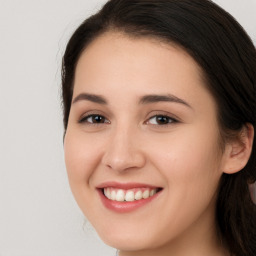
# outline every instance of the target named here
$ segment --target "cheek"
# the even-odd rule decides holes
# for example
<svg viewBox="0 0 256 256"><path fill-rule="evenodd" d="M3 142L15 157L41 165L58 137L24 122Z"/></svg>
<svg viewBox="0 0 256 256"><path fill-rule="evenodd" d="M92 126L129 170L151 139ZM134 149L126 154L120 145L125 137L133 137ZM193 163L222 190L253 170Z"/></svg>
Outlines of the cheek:
<svg viewBox="0 0 256 256"><path fill-rule="evenodd" d="M163 227L164 231L167 222L172 229L173 234L180 232L201 216L208 208L210 219L214 213L215 197L221 175L219 161L217 155L218 149L216 143L215 136L196 136L196 132L190 135L188 133L181 136L174 136L160 143L154 147L151 146L150 158L165 181L166 197L166 202L162 211ZM166 233L170 232L167 229Z"/></svg>
<svg viewBox="0 0 256 256"><path fill-rule="evenodd" d="M69 179L70 182L81 183L89 183L90 177L97 166L100 158L99 146L99 142L93 140L93 136L86 136L86 139L83 133L76 132L68 129L65 138L64 146L65 158L66 167Z"/></svg>
<svg viewBox="0 0 256 256"><path fill-rule="evenodd" d="M100 153L100 142L95 141L92 136L87 136L82 132L75 130L71 129L66 132L64 145L65 159L66 166L70 187L74 197L78 205L85 215L90 219L90 214L92 214L92 211L88 209L93 209L94 205L93 205L95 194L95 190L92 183L92 177L99 164L101 158ZM94 217L95 212L93 212Z"/></svg>
<svg viewBox="0 0 256 256"><path fill-rule="evenodd" d="M216 190L219 179L221 175L220 166L220 157L217 156L219 151L217 143L217 138L216 130L206 130L197 128L192 130L187 129L183 132L182 130L177 131L174 136L165 137L163 140L153 140L159 145L149 146L147 147L152 149L150 153L150 158L154 160L154 164L162 174L168 182L167 185L170 189L175 188L179 191L183 190L182 193L196 194L201 195L203 190L210 193Z"/></svg>

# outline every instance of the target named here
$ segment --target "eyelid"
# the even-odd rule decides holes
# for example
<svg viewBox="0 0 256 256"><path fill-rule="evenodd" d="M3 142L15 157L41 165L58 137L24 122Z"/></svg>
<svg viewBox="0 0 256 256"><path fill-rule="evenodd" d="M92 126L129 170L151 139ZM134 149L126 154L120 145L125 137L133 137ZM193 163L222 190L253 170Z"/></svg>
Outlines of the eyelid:
<svg viewBox="0 0 256 256"><path fill-rule="evenodd" d="M101 113L98 111L91 111L84 113L80 118L79 116L78 123L82 124L85 123L89 125L99 125L106 124L110 123L109 119L102 113ZM106 121L107 119L107 122L101 123L94 123L88 122L85 120L89 118L94 116L99 116L105 118Z"/></svg>
<svg viewBox="0 0 256 256"><path fill-rule="evenodd" d="M153 111L148 114L148 118L144 122L144 124L146 124L154 126L166 126L181 122L181 120L175 115L171 113L164 111ZM92 110L85 113L79 117L77 122L81 124L94 125L98 125L109 124L111 123L109 118L103 113L100 111L96 110ZM150 124L150 120L159 116L167 118L171 121L165 124ZM100 123L94 122L96 123L90 122L89 122L85 119L87 119L94 116L99 116L104 118L106 122L102 123L98 122Z"/></svg>
<svg viewBox="0 0 256 256"><path fill-rule="evenodd" d="M162 115L158 114L156 115L155 115L147 119L146 124L154 125L163 126L169 125L175 123L179 122L174 118L170 116L166 115ZM156 124L158 123L154 124L150 124L150 120L154 118L158 118L156 117L163 117L169 119L169 122L165 124L166 123L162 124Z"/></svg>
<svg viewBox="0 0 256 256"><path fill-rule="evenodd" d="M147 115L148 117L147 116L147 121L152 118L158 116L168 117L169 118L176 122L182 122L182 120L176 115L172 113L166 111L156 110L157 111L152 111Z"/></svg>
<svg viewBox="0 0 256 256"><path fill-rule="evenodd" d="M85 123L95 125L99 125L103 124L110 123L104 116L92 114L90 115L88 115L82 118L79 122L80 123ZM89 119L94 117L97 116L104 118L104 122L102 123L100 122L96 123L98 122L93 123L93 122L86 121L86 119L89 120Z"/></svg>

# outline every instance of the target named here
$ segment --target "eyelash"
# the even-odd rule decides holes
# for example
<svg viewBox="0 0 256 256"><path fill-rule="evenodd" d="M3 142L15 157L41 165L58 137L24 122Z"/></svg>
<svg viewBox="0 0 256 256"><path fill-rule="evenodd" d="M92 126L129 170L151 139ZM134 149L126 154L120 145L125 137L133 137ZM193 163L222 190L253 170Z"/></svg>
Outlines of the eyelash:
<svg viewBox="0 0 256 256"><path fill-rule="evenodd" d="M104 123L108 123L109 125L110 121L109 122L103 115L95 114L90 114L88 115L87 115L83 117L79 120L79 123L85 123L91 125L100 125ZM92 122L88 122L88 119L93 118L98 118L96 117L101 118L104 120L104 122L99 122L94 123ZM105 122L106 120L108 121L106 122Z"/></svg>
<svg viewBox="0 0 256 256"><path fill-rule="evenodd" d="M145 121L145 124L148 124L156 126L165 126L173 124L178 122L178 120L174 118L167 115L162 114L158 114L151 117ZM95 125L110 124L110 121L103 116L104 115L94 114L90 114L85 116L79 120L79 123L84 123L90 125ZM157 123L160 119L164 120L166 122L161 124ZM99 122L93 122L93 120L92 118L99 118ZM155 123L154 124L150 124L150 120L153 120L151 119L155 119ZM92 119L91 121L89 121L87 120ZM158 117L158 121L157 119Z"/></svg>
<svg viewBox="0 0 256 256"><path fill-rule="evenodd" d="M146 124L148 124L150 120L154 118L155 119L155 123L154 124L150 124L152 125L165 126L170 125L174 123L177 123L178 122L177 119L174 118L167 115L160 114L156 114L158 115L155 115L149 118L146 122ZM165 123L160 124L156 122L159 121L159 119L163 119L162 120L164 119ZM158 117L158 120L157 119Z"/></svg>

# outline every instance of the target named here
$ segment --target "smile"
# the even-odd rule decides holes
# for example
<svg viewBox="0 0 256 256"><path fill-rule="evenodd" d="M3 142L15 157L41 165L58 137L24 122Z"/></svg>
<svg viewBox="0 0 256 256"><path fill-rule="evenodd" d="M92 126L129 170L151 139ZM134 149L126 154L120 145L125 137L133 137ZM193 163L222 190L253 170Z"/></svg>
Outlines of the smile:
<svg viewBox="0 0 256 256"><path fill-rule="evenodd" d="M109 199L114 201L123 202L132 202L136 200L141 200L146 199L153 196L157 193L157 189L156 188L152 189L146 188L139 188L127 190L122 189L110 188L109 187L103 189L104 195Z"/></svg>
<svg viewBox="0 0 256 256"><path fill-rule="evenodd" d="M112 182L109 183L101 184L97 189L102 202L105 207L109 210L113 211L117 213L127 213L138 209L150 203L160 195L163 189L164 188L160 188L148 185L142 184L123 184Z"/></svg>

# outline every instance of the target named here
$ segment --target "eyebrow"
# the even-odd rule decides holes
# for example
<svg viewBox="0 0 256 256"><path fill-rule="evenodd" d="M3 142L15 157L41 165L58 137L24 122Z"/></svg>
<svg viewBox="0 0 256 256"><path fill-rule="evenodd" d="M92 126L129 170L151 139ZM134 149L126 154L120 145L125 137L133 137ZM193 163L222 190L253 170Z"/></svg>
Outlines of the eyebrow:
<svg viewBox="0 0 256 256"><path fill-rule="evenodd" d="M73 104L79 101L83 101L84 100L89 101L100 104L105 104L103 105L107 104L107 100L103 97L99 95L84 93L82 93L80 94L73 99L72 104Z"/></svg>
<svg viewBox="0 0 256 256"><path fill-rule="evenodd" d="M170 102L182 104L188 107L192 108L187 102L180 98L171 94L161 95L157 95L154 94L150 95L146 95L140 98L139 103L140 104L148 104L160 102ZM102 96L94 94L82 93L81 93L73 99L72 104L73 104L80 101L90 101L96 103L105 105L108 104L107 100Z"/></svg>
<svg viewBox="0 0 256 256"><path fill-rule="evenodd" d="M192 108L187 102L182 99L175 96L171 94L166 94L168 95L146 95L142 97L139 101L140 104L147 104L161 102L172 102L182 104L188 107Z"/></svg>

